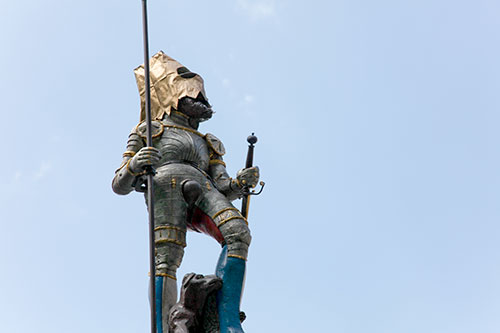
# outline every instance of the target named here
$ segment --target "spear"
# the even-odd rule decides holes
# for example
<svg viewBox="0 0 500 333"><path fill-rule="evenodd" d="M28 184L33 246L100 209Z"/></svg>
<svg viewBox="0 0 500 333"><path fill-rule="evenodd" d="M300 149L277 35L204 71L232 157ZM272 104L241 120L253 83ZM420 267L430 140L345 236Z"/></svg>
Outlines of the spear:
<svg viewBox="0 0 500 333"><path fill-rule="evenodd" d="M152 167L148 167L146 170L147 176L147 198L149 218L149 246L150 268L150 286L151 308L151 332L156 333L156 301L155 278L156 280L155 265L154 238L154 212L153 189L153 181L154 171ZM144 51L145 86L145 110L147 131L146 134L148 147L153 147L152 136L151 104L150 87L150 77L149 54L148 32L147 9L147 0L142 0L143 31Z"/></svg>

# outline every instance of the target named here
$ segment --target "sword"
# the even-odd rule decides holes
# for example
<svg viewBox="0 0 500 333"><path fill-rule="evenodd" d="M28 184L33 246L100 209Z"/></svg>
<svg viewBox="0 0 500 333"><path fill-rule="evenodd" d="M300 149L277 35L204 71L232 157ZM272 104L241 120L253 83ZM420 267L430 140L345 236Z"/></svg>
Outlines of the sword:
<svg viewBox="0 0 500 333"><path fill-rule="evenodd" d="M259 195L262 191L265 185L263 181L260 182L261 188L257 193L254 191L250 191L248 187L244 187L244 194L242 200L242 205L241 212L245 219L248 218L248 214L250 201L250 195ZM249 144L248 148L246 161L245 168L249 168L253 166L254 146L258 140L256 136L252 133L251 135L247 137L247 141Z"/></svg>

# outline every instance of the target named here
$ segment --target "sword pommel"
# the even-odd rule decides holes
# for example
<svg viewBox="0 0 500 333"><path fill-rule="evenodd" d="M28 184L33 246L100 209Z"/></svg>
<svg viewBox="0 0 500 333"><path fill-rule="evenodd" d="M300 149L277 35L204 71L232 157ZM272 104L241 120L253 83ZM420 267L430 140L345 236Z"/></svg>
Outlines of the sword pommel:
<svg viewBox="0 0 500 333"><path fill-rule="evenodd" d="M255 145L253 144L257 143L258 139L257 138L254 134L255 133L251 133L253 134L247 137L247 142L251 145Z"/></svg>

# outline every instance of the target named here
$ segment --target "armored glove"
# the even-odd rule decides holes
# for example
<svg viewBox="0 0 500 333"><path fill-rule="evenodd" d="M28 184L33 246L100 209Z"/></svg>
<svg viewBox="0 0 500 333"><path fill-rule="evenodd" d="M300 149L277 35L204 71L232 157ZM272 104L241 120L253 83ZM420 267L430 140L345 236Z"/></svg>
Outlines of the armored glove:
<svg viewBox="0 0 500 333"><path fill-rule="evenodd" d="M143 171L146 167L150 166L155 167L159 162L161 158L161 154L157 148L151 147L143 147L134 155L130 162L129 167L130 171L135 173L139 173Z"/></svg>
<svg viewBox="0 0 500 333"><path fill-rule="evenodd" d="M253 167L241 169L237 174L236 178L239 185L243 188L254 188L257 184L259 180L259 169L257 166L253 166Z"/></svg>

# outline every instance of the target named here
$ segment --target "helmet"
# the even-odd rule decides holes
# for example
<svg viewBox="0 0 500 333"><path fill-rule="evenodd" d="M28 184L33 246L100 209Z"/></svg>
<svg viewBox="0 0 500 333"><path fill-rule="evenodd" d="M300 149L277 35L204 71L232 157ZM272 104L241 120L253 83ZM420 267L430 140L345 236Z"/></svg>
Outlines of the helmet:
<svg viewBox="0 0 500 333"><path fill-rule="evenodd" d="M150 59L151 104L151 120L161 120L165 114L170 115L172 108L177 109L179 99L186 97L196 98L201 97L208 103L204 87L203 79L197 74L191 72L181 64L161 51ZM145 121L145 77L144 64L134 70L135 75L141 99L141 121Z"/></svg>

